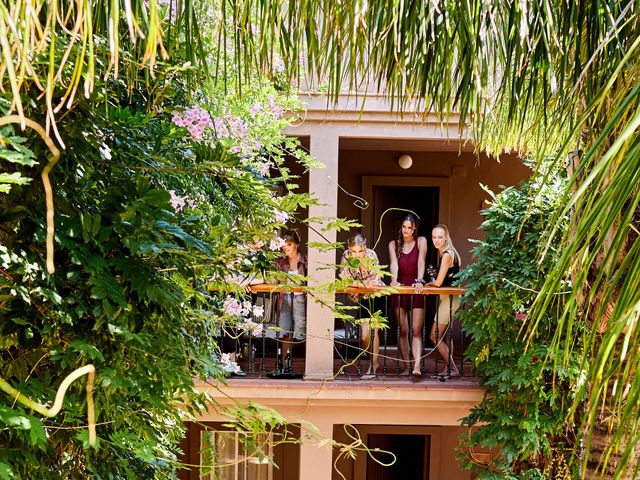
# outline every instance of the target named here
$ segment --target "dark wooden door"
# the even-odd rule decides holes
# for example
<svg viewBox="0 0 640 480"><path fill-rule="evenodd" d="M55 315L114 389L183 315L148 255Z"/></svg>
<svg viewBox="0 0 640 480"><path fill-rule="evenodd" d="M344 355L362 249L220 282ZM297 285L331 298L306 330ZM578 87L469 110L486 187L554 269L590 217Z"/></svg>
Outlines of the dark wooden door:
<svg viewBox="0 0 640 480"><path fill-rule="evenodd" d="M386 434L368 434L367 439L367 446L370 450L379 449L386 452L392 452L396 458L394 463L388 466L382 465L391 463L393 457L388 454L373 452L371 453L378 461L368 456L366 475L366 480L429 480L429 469L430 437L426 435Z"/></svg>
<svg viewBox="0 0 640 480"><path fill-rule="evenodd" d="M373 191L372 226L372 232L365 232L370 234L369 245L375 245L375 250L382 265L389 265L388 243L396 238L404 216L411 210L419 216L419 226L418 235L426 237L428 242L427 259L427 264L436 264L436 258L435 251L431 243L431 229L438 223L439 199L439 187L375 186Z"/></svg>
<svg viewBox="0 0 640 480"><path fill-rule="evenodd" d="M437 265L437 254L431 240L431 230L439 221L439 199L440 191L439 187L376 186L374 185L372 212L373 217L371 222L372 230L369 245L374 246L381 265L389 265L389 253L388 246L390 241L397 238L402 220L409 210L417 213L419 223L418 236L426 237L428 246L426 264ZM389 328L383 332L384 337L383 344L387 346L397 345L398 328L396 319L389 311L387 317ZM427 333L430 331L432 320L435 314L434 301L430 298L426 307L423 337L426 348L433 345ZM379 298L375 309L382 309L384 302ZM383 280L388 284L390 279L388 277Z"/></svg>

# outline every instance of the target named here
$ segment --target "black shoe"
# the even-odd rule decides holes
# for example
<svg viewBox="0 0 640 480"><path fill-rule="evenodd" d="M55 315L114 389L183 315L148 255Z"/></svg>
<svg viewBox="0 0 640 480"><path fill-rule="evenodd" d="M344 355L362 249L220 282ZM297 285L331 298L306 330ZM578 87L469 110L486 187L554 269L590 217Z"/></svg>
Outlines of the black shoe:
<svg viewBox="0 0 640 480"><path fill-rule="evenodd" d="M284 372L287 373L291 373L292 369L291 364L291 354L292 353L288 352L285 359L285 365Z"/></svg>

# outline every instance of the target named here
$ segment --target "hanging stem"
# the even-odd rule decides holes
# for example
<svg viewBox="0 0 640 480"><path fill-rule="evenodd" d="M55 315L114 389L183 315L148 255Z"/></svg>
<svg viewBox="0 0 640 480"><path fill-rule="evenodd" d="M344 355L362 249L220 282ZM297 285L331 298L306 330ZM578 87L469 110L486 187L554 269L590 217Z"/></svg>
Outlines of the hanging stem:
<svg viewBox="0 0 640 480"><path fill-rule="evenodd" d="M18 115L9 115L0 118L0 126L11 124L19 124L28 126L37 132L41 137L49 149L52 155L49 161L42 171L41 176L44 187L45 193L47 213L46 258L46 264L48 273L52 275L55 271L54 260L54 210L53 193L49 177L49 173L58 161L60 157L60 151L41 125L31 119Z"/></svg>
<svg viewBox="0 0 640 480"><path fill-rule="evenodd" d="M91 446L95 445L96 439L95 413L94 409L93 394L95 375L95 367L90 364L73 371L63 380L56 394L53 406L50 409L27 397L9 384L7 381L0 377L0 389L10 395L13 399L46 417L53 417L57 415L61 409L64 399L65 393L73 381L86 374L88 378L87 379L86 393L87 397L87 415L89 434L89 443Z"/></svg>

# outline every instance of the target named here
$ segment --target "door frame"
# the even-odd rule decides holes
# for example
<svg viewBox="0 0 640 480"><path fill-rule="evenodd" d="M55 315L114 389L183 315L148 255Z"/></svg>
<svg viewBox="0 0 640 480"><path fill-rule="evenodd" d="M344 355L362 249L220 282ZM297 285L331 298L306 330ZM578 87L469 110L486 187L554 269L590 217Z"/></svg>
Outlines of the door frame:
<svg viewBox="0 0 640 480"><path fill-rule="evenodd" d="M438 480L440 476L441 442L441 437L442 427L432 426L400 425L367 425L360 424L354 425L362 438L366 444L367 434L391 434L410 435L424 435L430 437L429 446L429 467L428 478L431 480ZM362 450L356 455L354 469L354 480L366 480L367 456Z"/></svg>
<svg viewBox="0 0 640 480"><path fill-rule="evenodd" d="M439 205L438 214L439 222L449 225L450 221L450 177L418 176L362 176L362 184L361 191L362 197L372 202L375 187L439 187ZM373 232L372 226L376 219L373 219L374 211L373 209L360 210L360 221L364 232ZM376 239L370 239L374 243Z"/></svg>

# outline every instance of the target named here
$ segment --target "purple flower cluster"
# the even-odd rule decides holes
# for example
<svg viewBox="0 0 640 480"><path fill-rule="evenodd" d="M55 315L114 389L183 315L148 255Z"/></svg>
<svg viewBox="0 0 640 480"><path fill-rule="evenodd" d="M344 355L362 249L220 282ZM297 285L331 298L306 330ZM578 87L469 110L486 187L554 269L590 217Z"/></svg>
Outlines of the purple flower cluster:
<svg viewBox="0 0 640 480"><path fill-rule="evenodd" d="M270 109L271 109L273 116L275 119L279 119L283 117L284 115L284 109L276 103L275 99L274 98L270 96L268 99L268 104Z"/></svg>
<svg viewBox="0 0 640 480"><path fill-rule="evenodd" d="M285 241L280 237L277 236L270 240L269 249L272 251L277 251L281 249L285 244Z"/></svg>
<svg viewBox="0 0 640 480"><path fill-rule="evenodd" d="M276 210L274 213L274 215L276 222L281 223L286 223L286 222L289 218L289 216L287 212Z"/></svg>
<svg viewBox="0 0 640 480"><path fill-rule="evenodd" d="M280 58L276 58L273 62L273 71L281 73L285 71L285 66L284 61Z"/></svg>
<svg viewBox="0 0 640 480"><path fill-rule="evenodd" d="M240 373L241 369L237 362L231 359L231 353L223 353L220 359L220 362L224 370L228 373Z"/></svg>
<svg viewBox="0 0 640 480"><path fill-rule="evenodd" d="M250 114L255 116L256 115L262 110L262 105L258 102L257 102L250 108L249 112Z"/></svg>
<svg viewBox="0 0 640 480"><path fill-rule="evenodd" d="M232 297L227 297L223 304L223 310L224 314L231 316L241 316L243 310L242 306L238 300Z"/></svg>
<svg viewBox="0 0 640 480"><path fill-rule="evenodd" d="M194 141L199 142L202 138L206 127L213 128L213 124L209 112L197 105L186 110L182 116L177 112L173 114L173 121L176 125L187 128L191 135Z"/></svg>
<svg viewBox="0 0 640 480"><path fill-rule="evenodd" d="M169 190L170 198L170 202L175 212L178 213L184 209L185 205L188 205L192 210L196 208L196 204L195 200L186 197L182 197L178 196L174 190Z"/></svg>
<svg viewBox="0 0 640 480"><path fill-rule="evenodd" d="M261 165L260 169L260 173L264 178L269 173L271 166L271 162L267 160Z"/></svg>
<svg viewBox="0 0 640 480"><path fill-rule="evenodd" d="M253 305L248 299L242 302L233 297L227 296L223 303L223 311L225 315L232 316L240 316L245 318L249 322L248 318L252 315L257 318L261 318L264 314L264 306Z"/></svg>
<svg viewBox="0 0 640 480"><path fill-rule="evenodd" d="M233 153L243 153L251 155L258 151L263 145L255 139L251 138L248 125L244 120L238 117L230 115L222 117L216 117L213 121L214 137L219 140L222 139L230 139L235 144L229 149Z"/></svg>
<svg viewBox="0 0 640 480"><path fill-rule="evenodd" d="M263 145L260 140L251 131L250 127L256 116L270 113L275 120L284 117L284 110L277 102L275 97L271 96L267 100L268 109L257 100L249 109L250 118L246 121L240 117L228 114L216 117L212 119L209 112L197 105L182 112L173 112L173 122L178 126L187 128L194 142L209 140L223 141L231 153L244 154L248 157L255 157L249 163L255 168L257 168L262 176L267 176L272 166L271 161L256 157Z"/></svg>
<svg viewBox="0 0 640 480"><path fill-rule="evenodd" d="M243 324L240 326L246 331L251 331L252 335L256 337L258 337L262 335L264 330L263 324L261 323L253 322L252 320L248 320Z"/></svg>

